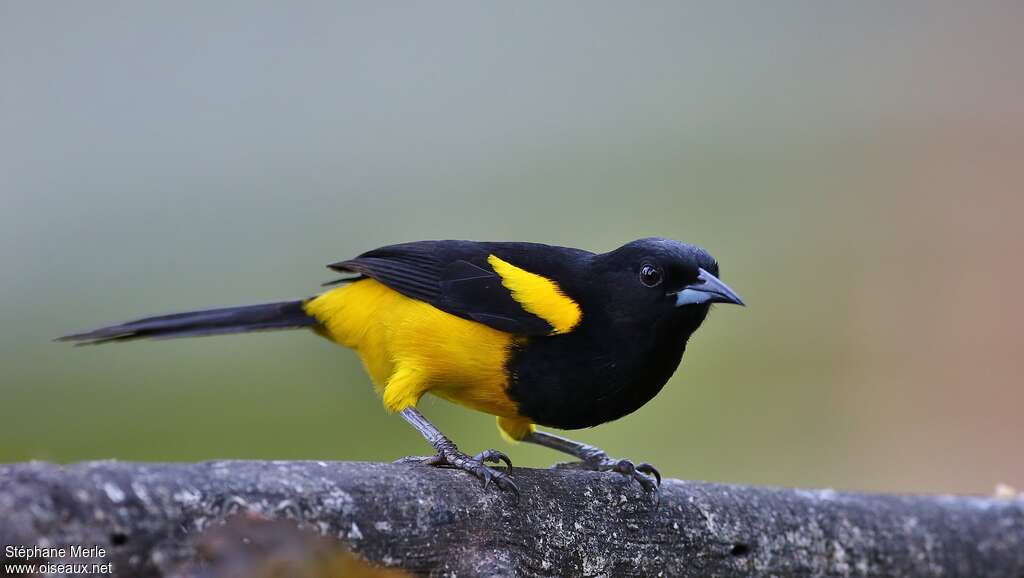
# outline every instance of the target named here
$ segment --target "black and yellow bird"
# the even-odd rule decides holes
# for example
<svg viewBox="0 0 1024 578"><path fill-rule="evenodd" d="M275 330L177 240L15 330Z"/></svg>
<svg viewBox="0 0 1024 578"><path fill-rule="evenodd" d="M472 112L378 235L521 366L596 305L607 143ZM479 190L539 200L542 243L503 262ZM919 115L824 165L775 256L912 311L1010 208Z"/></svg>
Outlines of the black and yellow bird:
<svg viewBox="0 0 1024 578"><path fill-rule="evenodd" d="M309 299L190 312L146 318L60 338L85 344L223 334L276 329L307 328L357 352L389 411L400 413L436 450L435 456L402 461L459 468L501 487L518 491L508 474L485 464L511 461L502 453L491 449L472 456L463 453L415 408L426 392L496 417L499 429L511 439L538 444L577 457L577 467L623 473L653 491L661 476L653 466L613 459L597 448L535 429L536 424L565 430L590 427L626 416L653 398L676 370L690 336L702 324L712 303L744 304L718 277L718 263L702 248L662 238L646 238L600 255L577 249L519 242L424 241L385 246L327 267L350 277L330 283L340 285Z"/></svg>

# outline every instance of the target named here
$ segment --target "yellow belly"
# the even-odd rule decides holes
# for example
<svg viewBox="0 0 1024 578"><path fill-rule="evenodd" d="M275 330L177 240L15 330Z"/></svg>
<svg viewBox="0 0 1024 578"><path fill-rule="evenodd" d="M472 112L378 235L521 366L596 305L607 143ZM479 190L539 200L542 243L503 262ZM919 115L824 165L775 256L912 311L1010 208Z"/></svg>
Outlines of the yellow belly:
<svg viewBox="0 0 1024 578"><path fill-rule="evenodd" d="M447 313L424 302L409 298L372 279L363 279L327 292L309 301L304 309L322 323L325 336L356 351L389 410L398 411L415 406L421 396L428 392L465 406L501 417L518 418L517 406L506 394L508 380L505 368L515 336Z"/></svg>

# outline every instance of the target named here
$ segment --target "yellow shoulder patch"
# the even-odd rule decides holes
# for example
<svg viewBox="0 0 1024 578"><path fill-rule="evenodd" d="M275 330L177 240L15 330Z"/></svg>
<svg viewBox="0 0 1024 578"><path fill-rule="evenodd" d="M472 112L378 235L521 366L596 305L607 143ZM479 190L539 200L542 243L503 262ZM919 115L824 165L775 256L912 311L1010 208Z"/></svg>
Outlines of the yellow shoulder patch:
<svg viewBox="0 0 1024 578"><path fill-rule="evenodd" d="M513 298L527 311L547 321L553 328L552 334L560 334L570 332L579 322L583 314L578 304L563 293L558 284L547 278L512 265L494 255L490 255L487 260L497 274L501 277L503 285L510 291Z"/></svg>

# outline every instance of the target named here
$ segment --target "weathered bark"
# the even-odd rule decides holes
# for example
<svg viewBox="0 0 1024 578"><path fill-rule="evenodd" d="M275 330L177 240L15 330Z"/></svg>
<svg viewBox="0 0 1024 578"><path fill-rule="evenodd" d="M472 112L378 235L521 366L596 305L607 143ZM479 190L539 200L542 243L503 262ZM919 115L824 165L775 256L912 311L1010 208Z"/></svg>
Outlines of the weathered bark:
<svg viewBox="0 0 1024 578"><path fill-rule="evenodd" d="M341 539L367 559L425 574L469 576L673 576L694 577L823 576L1014 578L1024 577L1024 501L969 497L895 496L733 486L665 480L657 506L632 483L616 474L573 471L516 469L514 475L523 495L519 501L493 487L484 492L480 483L462 472L371 463L279 462L224 461L193 464L82 463L63 467L46 463L0 465L0 545L97 545L107 549L117 575L138 578L167 575L195 556L195 536L234 513L249 512L293 520L321 534Z"/></svg>

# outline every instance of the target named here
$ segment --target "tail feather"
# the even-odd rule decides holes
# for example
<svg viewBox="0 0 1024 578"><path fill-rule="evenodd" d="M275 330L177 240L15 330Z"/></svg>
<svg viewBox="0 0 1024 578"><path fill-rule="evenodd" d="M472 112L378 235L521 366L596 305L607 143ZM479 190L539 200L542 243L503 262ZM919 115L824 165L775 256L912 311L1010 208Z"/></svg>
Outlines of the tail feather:
<svg viewBox="0 0 1024 578"><path fill-rule="evenodd" d="M319 322L304 310L305 300L292 301L204 310L150 317L80 333L59 337L58 341L73 341L80 345L93 344L149 338L160 339L214 335L266 330L292 329L318 326Z"/></svg>

